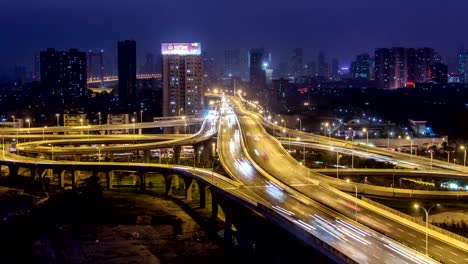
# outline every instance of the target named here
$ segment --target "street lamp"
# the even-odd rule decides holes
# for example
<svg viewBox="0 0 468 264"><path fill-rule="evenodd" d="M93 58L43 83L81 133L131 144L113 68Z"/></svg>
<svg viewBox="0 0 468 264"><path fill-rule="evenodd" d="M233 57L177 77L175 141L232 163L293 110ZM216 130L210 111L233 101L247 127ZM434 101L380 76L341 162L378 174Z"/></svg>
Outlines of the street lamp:
<svg viewBox="0 0 468 264"><path fill-rule="evenodd" d="M5 147L4 136L2 132L2 150L3 160L5 157Z"/></svg>
<svg viewBox="0 0 468 264"><path fill-rule="evenodd" d="M140 123L143 123L143 110L140 110Z"/></svg>
<svg viewBox="0 0 468 264"><path fill-rule="evenodd" d="M60 126L59 121L60 118L60 114L58 113L54 116L56 116L57 126Z"/></svg>
<svg viewBox="0 0 468 264"><path fill-rule="evenodd" d="M277 136L275 134L275 128L278 123L276 120L274 123L275 126L273 126L273 137Z"/></svg>
<svg viewBox="0 0 468 264"><path fill-rule="evenodd" d="M101 125L101 112L98 112L98 124Z"/></svg>
<svg viewBox="0 0 468 264"><path fill-rule="evenodd" d="M460 149L463 150L464 150L464 163L463 164L465 168L466 166L466 156L467 152L466 147L462 145L461 147L460 145Z"/></svg>
<svg viewBox="0 0 468 264"><path fill-rule="evenodd" d="M406 139L409 140L410 140L410 145L411 143L410 148L410 156L412 160L413 146L413 142L412 138L409 137L411 136L407 136Z"/></svg>
<svg viewBox="0 0 468 264"><path fill-rule="evenodd" d="M366 133L366 146L369 146L368 137L368 131L365 127L364 129L363 127L362 132Z"/></svg>
<svg viewBox="0 0 468 264"><path fill-rule="evenodd" d="M433 153L435 153L431 150L429 151L430 153L430 168L432 172L433 160ZM466 154L466 149L465 152Z"/></svg>
<svg viewBox="0 0 468 264"><path fill-rule="evenodd" d="M28 124L28 137L29 135L30 137L30 127L31 129L30 124L30 119L28 119L30 118L26 119L26 121ZM29 137L30 141L31 141L31 138Z"/></svg>
<svg viewBox="0 0 468 264"><path fill-rule="evenodd" d="M186 121L186 117L184 116L182 116L182 118L184 121L184 134L186 134L187 125Z"/></svg>
<svg viewBox="0 0 468 264"><path fill-rule="evenodd" d="M43 136L43 142L45 139L45 130L47 127L48 126L44 126L43 129L43 134L42 132Z"/></svg>
<svg viewBox="0 0 468 264"><path fill-rule="evenodd" d="M299 121L299 130L302 131L302 120L299 118L297 118L297 121Z"/></svg>
<svg viewBox="0 0 468 264"><path fill-rule="evenodd" d="M431 210L432 209L437 206L437 207L441 205L440 204L436 204L432 206L431 206L427 211L425 207L418 205L420 204L415 204L414 207L415 208L417 209L422 208L424 211L426 215L426 248L426 255L428 255L428 230L429 214Z"/></svg>
<svg viewBox="0 0 468 264"><path fill-rule="evenodd" d="M14 115L11 116L13 120L14 125L15 123L15 116Z"/></svg>
<svg viewBox="0 0 468 264"><path fill-rule="evenodd" d="M387 147L389 150L390 141L389 140L391 135L393 138L393 132L389 132L391 133L388 133L387 140Z"/></svg>
<svg viewBox="0 0 468 264"><path fill-rule="evenodd" d="M133 128L133 144L135 144L135 118L132 118Z"/></svg>
<svg viewBox="0 0 468 264"><path fill-rule="evenodd" d="M51 144L47 144L50 146L51 146L52 153L51 154L51 159L54 160L54 146Z"/></svg>
<svg viewBox="0 0 468 264"><path fill-rule="evenodd" d="M355 219L357 222L357 205L358 193L358 189L356 184L354 184L355 190L355 200L356 198L355 203ZM346 179L346 182L350 183L350 180L348 179Z"/></svg>
<svg viewBox="0 0 468 264"><path fill-rule="evenodd" d="M181 114L181 111L185 110L182 108L180 108L178 112L178 116L182 115Z"/></svg>

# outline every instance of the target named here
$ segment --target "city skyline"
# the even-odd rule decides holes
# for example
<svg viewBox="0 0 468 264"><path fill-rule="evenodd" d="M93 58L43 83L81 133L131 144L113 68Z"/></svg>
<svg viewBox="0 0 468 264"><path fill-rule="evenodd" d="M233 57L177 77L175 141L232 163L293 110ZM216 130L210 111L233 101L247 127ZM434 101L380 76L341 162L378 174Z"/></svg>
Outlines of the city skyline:
<svg viewBox="0 0 468 264"><path fill-rule="evenodd" d="M328 55L338 58L342 65L349 65L356 55L367 52L372 54L375 48L400 46L405 47L431 47L438 51L453 68L456 55L464 43L468 43L468 38L459 33L468 20L463 17L462 7L468 4L461 1L440 9L421 1L414 1L403 5L403 1L394 1L392 6L380 6L369 0L350 3L336 0L312 5L304 1L297 1L287 6L277 1L263 2L251 7L246 1L237 1L233 6L210 1L191 3L157 3L141 0L131 6L105 1L98 3L84 2L79 6L73 6L53 0L39 5L33 2L23 1L16 3L5 3L2 9L1 23L8 25L1 34L6 40L0 44L3 59L0 65L0 72L11 71L14 65L32 66L35 53L50 47L65 50L70 48L104 50L107 64L116 65L116 42L120 39L135 39L139 47L137 56L140 65L147 51L158 54L160 42L189 42L198 41L205 44L203 49L220 61L225 49L265 47L272 51L274 64L289 60L292 48L303 47L306 61L317 56L321 49ZM17 14L21 7L25 19L17 19ZM175 12L181 16L175 21L169 16ZM29 7L26 11L22 9L26 2ZM292 19L278 19L288 17Z"/></svg>

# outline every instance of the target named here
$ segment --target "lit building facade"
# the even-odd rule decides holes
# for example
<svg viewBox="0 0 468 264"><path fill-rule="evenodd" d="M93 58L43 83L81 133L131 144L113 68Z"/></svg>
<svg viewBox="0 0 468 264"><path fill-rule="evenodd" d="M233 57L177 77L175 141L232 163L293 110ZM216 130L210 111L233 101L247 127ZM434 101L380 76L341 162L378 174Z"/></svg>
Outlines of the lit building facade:
<svg viewBox="0 0 468 264"><path fill-rule="evenodd" d="M85 96L87 88L87 57L86 52L81 52L76 49L71 49L68 51L57 51L53 48L49 48L45 51L40 52L40 78L43 87L48 94L61 99L63 103L68 103Z"/></svg>
<svg viewBox="0 0 468 264"><path fill-rule="evenodd" d="M204 91L203 82L204 78L203 65L203 58L201 55L201 47L200 43L162 43L163 67L163 116L196 115L203 109L204 103Z"/></svg>
<svg viewBox="0 0 468 264"><path fill-rule="evenodd" d="M352 78L358 80L370 80L370 72L371 68L370 55L368 54L361 54L356 57L356 60L352 62L351 66L351 70Z"/></svg>

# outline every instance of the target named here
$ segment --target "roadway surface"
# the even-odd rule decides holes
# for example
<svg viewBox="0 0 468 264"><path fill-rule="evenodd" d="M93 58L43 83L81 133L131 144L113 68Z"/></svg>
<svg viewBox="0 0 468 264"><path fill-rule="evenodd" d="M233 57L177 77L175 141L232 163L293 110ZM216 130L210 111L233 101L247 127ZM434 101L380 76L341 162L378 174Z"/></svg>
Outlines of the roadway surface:
<svg viewBox="0 0 468 264"><path fill-rule="evenodd" d="M236 109L244 135L249 153L255 162L268 173L286 185L291 187L315 201L332 210L340 213L352 219L357 218L358 222L363 224L389 237L406 244L420 252L425 252L425 235L424 228L415 224L416 228L411 227L403 224L396 219L390 218L376 211L370 210L363 206L359 206L361 203L356 204L356 200L351 196L343 193L321 182L317 187L312 184L318 182L324 177L312 172L289 155L277 140L266 133L262 125L255 117L243 110L238 103ZM447 242L433 236L429 236L429 254L436 259L441 259L448 263L459 263L468 262L468 252ZM373 254L371 248L368 254Z"/></svg>
<svg viewBox="0 0 468 264"><path fill-rule="evenodd" d="M249 189L273 205L271 208L303 229L359 263L434 263L434 261L374 231L359 224L354 221L327 208L309 199L302 198L300 194L291 193L282 188L276 180L270 178L260 171L256 167L250 160L249 156L245 155L242 145L242 134L236 119L236 115L228 110L222 115L218 137L218 149L220 158L227 172L240 181ZM308 183L309 186L318 187L313 183Z"/></svg>

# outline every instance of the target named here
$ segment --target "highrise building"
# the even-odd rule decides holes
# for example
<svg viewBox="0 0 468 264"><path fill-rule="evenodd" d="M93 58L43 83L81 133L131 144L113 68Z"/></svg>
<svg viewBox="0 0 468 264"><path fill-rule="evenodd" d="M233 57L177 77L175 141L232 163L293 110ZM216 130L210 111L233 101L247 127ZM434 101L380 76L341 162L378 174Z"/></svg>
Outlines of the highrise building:
<svg viewBox="0 0 468 264"><path fill-rule="evenodd" d="M303 52L302 48L296 48L294 49L293 50L293 54L291 60L291 75L296 79L303 75L304 64L303 63Z"/></svg>
<svg viewBox="0 0 468 264"><path fill-rule="evenodd" d="M434 60L434 50L430 48L411 48L395 47L393 48L380 48L375 50L375 77L377 81L377 87L385 89L394 89L404 87L408 85L413 85L418 82L427 82L431 81L429 73L430 73L430 66Z"/></svg>
<svg viewBox="0 0 468 264"><path fill-rule="evenodd" d="M461 81L466 83L467 81L468 83L468 49L464 49L460 51L458 55L458 72L461 77Z"/></svg>
<svg viewBox="0 0 468 264"><path fill-rule="evenodd" d="M440 63L436 63L432 65L431 64L431 68L430 73L431 79L434 84L442 85L446 85L448 82L448 66L445 64Z"/></svg>
<svg viewBox="0 0 468 264"><path fill-rule="evenodd" d="M40 55L38 54L37 53L34 57L34 61L32 79L34 81L39 81L40 79Z"/></svg>
<svg viewBox="0 0 468 264"><path fill-rule="evenodd" d="M305 74L308 76L316 76L317 74L317 67L315 62L310 62L305 65Z"/></svg>
<svg viewBox="0 0 468 264"><path fill-rule="evenodd" d="M118 93L119 99L124 102L128 102L136 96L136 86L137 88L136 79L136 42L133 40L127 40L123 41L118 41L118 79L119 77L118 86Z"/></svg>
<svg viewBox="0 0 468 264"><path fill-rule="evenodd" d="M329 66L326 60L325 53L322 51L320 51L318 55L318 65L317 63L318 68L317 72L318 76L324 77L325 79L329 79Z"/></svg>
<svg viewBox="0 0 468 264"><path fill-rule="evenodd" d="M370 59L370 55L368 54L361 54L356 57L356 60L351 63L351 78L359 80L369 80L370 78L370 63L371 65Z"/></svg>
<svg viewBox="0 0 468 264"><path fill-rule="evenodd" d="M203 58L201 55L201 47L200 43L162 43L161 50L163 57L163 116L195 115L203 110L204 98L204 92L203 81L204 77L203 68Z"/></svg>
<svg viewBox="0 0 468 264"><path fill-rule="evenodd" d="M240 77L242 74L241 75L242 70L241 63L241 54L239 49L232 49L228 50L224 50L224 76Z"/></svg>
<svg viewBox="0 0 468 264"><path fill-rule="evenodd" d="M71 49L68 51L57 51L53 48L49 48L45 51L40 52L40 75L42 86L48 94L60 99L65 103L69 103L84 96L87 89L87 59L86 52L81 52L76 49Z"/></svg>
<svg viewBox="0 0 468 264"><path fill-rule="evenodd" d="M156 73L155 69L154 54L150 53L147 53L145 63L143 67L143 73L146 74L154 74Z"/></svg>
<svg viewBox="0 0 468 264"><path fill-rule="evenodd" d="M251 49L249 53L249 61L250 79L250 83L252 90L253 88L257 92L262 89L265 88L266 82L266 78L264 69L263 65L264 61L265 58L263 57L264 51L263 49Z"/></svg>
<svg viewBox="0 0 468 264"><path fill-rule="evenodd" d="M339 80L340 78L340 74L339 63L337 59L335 57L333 60L332 58L331 71L331 78L334 80Z"/></svg>

